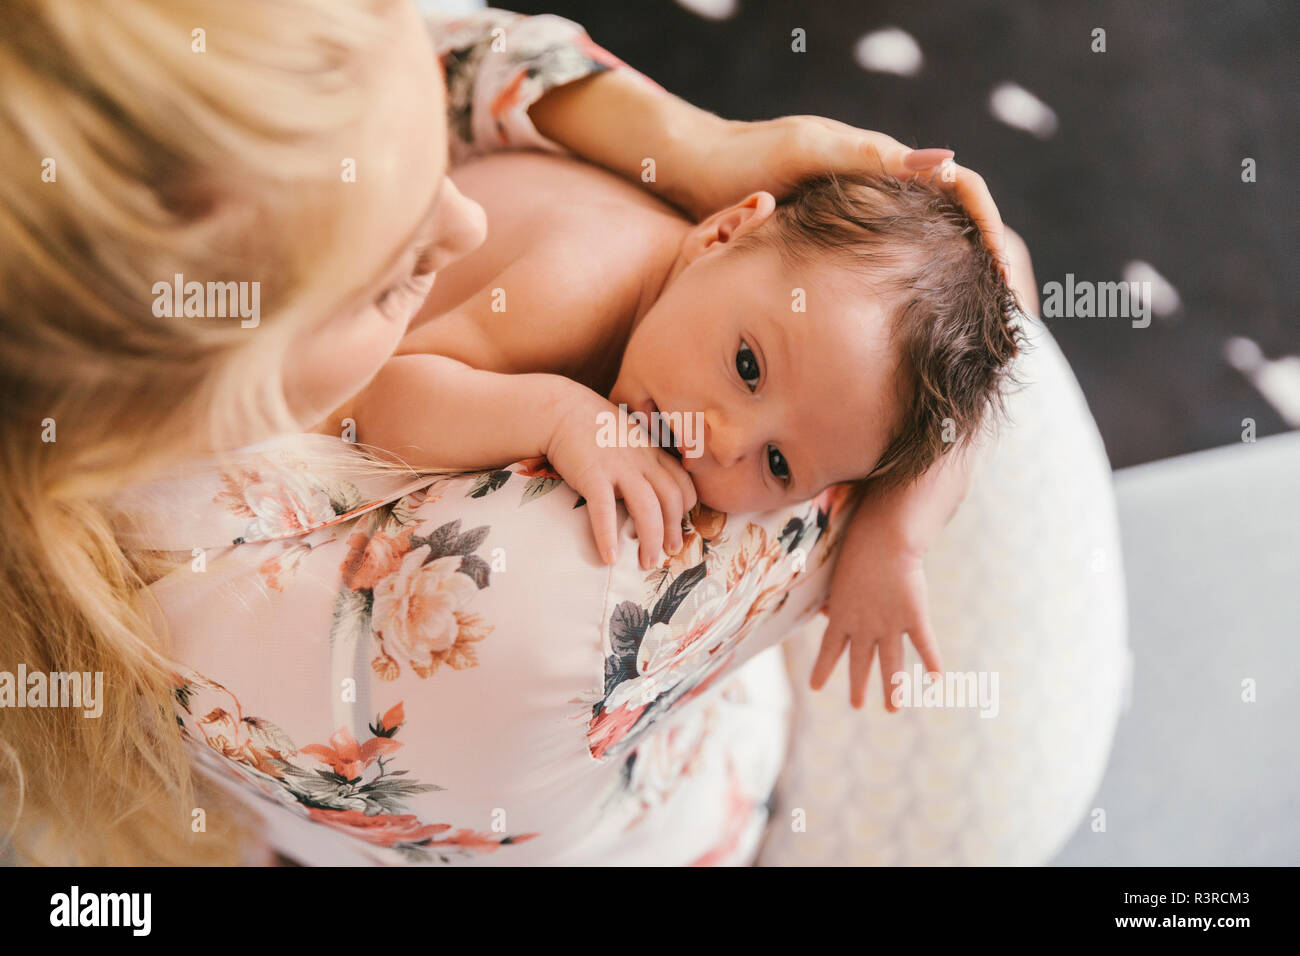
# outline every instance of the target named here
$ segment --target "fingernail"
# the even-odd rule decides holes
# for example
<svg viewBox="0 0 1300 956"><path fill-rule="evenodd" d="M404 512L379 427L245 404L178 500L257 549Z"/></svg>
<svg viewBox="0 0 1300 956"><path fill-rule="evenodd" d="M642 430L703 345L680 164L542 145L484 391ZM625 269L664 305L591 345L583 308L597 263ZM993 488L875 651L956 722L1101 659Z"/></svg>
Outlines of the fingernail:
<svg viewBox="0 0 1300 956"><path fill-rule="evenodd" d="M937 148L924 148L926 149L913 150L904 157L904 164L913 169L921 169L929 167L955 157L955 152L949 149Z"/></svg>
<svg viewBox="0 0 1300 956"><path fill-rule="evenodd" d="M606 549L604 554L605 562L608 564L613 564L616 560L616 550L611 547Z"/></svg>

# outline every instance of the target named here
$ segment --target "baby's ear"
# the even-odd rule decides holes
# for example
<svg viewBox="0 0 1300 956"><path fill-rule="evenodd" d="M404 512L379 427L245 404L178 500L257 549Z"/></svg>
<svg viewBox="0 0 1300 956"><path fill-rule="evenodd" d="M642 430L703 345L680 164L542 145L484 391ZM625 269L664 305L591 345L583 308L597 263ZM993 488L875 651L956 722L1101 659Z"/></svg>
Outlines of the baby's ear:
<svg viewBox="0 0 1300 956"><path fill-rule="evenodd" d="M776 207L775 198L765 190L753 193L737 203L714 213L694 227L687 235L683 245L682 253L688 263L702 255L733 243L758 228L770 218Z"/></svg>

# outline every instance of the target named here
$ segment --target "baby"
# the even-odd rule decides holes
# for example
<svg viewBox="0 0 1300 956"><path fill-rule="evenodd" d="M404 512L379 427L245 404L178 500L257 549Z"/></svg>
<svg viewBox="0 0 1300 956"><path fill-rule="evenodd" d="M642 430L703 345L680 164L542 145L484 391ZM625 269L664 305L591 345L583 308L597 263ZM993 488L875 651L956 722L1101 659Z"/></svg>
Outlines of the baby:
<svg viewBox="0 0 1300 956"><path fill-rule="evenodd" d="M516 153L492 156L454 171L455 185L487 211L488 238L477 251L443 271L398 351L364 391L330 420L355 419L358 441L387 450L414 466L479 469L542 455L587 503L597 546L607 562L616 558L615 499L621 496L635 524L643 568L681 547L681 519L697 501L722 512L760 511L806 501L835 483L870 480L872 490L902 487L934 468L951 448L970 442L999 394L1018 344L1007 322L1015 301L968 215L938 187L866 177L810 179L780 204L761 191L695 225L634 186L593 167L554 155Z"/></svg>

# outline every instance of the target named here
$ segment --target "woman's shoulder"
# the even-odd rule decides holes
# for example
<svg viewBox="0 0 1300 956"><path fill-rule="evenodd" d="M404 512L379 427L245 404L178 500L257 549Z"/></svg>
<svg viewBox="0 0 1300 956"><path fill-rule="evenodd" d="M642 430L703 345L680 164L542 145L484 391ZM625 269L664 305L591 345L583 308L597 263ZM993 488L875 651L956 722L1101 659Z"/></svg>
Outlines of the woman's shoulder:
<svg viewBox="0 0 1300 956"><path fill-rule="evenodd" d="M125 550L189 551L299 537L350 521L428 484L432 479L404 469L371 460L345 439L324 435L302 434L285 436L255 446L186 462L163 474L125 489L110 502L119 541Z"/></svg>

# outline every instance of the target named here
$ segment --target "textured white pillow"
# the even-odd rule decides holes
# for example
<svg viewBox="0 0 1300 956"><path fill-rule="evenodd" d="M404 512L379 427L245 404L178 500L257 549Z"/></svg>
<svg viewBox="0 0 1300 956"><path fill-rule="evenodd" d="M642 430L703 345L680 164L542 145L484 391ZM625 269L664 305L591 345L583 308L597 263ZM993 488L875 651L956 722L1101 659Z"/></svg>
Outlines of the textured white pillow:
<svg viewBox="0 0 1300 956"><path fill-rule="evenodd" d="M806 686L826 619L820 615L783 645L796 708L791 743L759 865L1041 865L1057 852L1086 813L1100 782L1126 690L1129 669L1122 567L1110 469L1100 437L1069 366L1041 321L1026 321L1031 347L1019 361L1018 377L1027 384L1008 399L1009 421L978 465L968 497L926 559L933 624L947 671L997 672L1000 709L994 718L982 718L978 709L905 708L894 714L885 713L877 666L864 710L849 707L845 660L822 692L811 692ZM909 644L907 671L920 660Z"/></svg>

